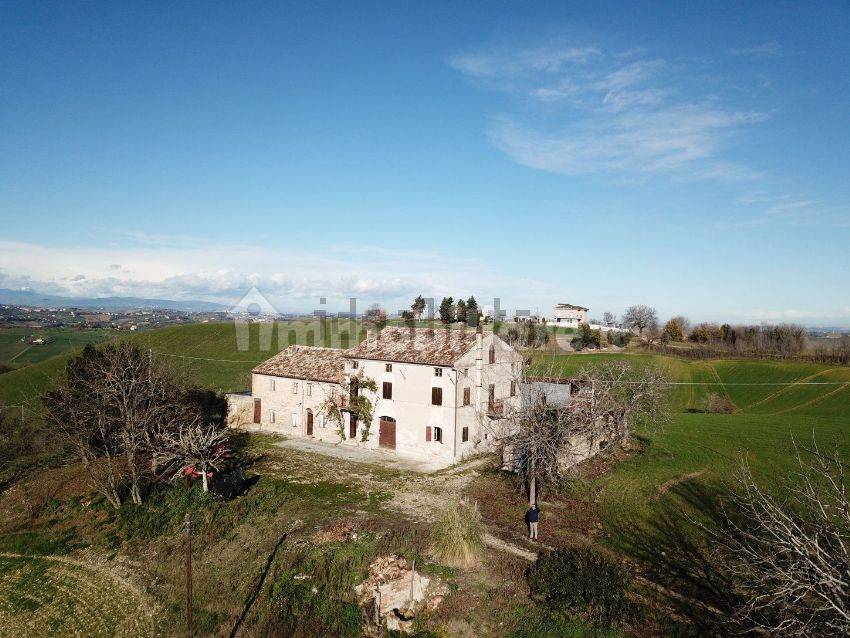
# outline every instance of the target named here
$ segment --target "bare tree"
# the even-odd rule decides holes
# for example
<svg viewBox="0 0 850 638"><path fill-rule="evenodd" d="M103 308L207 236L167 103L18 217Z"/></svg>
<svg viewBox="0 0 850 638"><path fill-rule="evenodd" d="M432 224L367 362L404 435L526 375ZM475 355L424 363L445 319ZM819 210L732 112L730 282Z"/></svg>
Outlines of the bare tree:
<svg viewBox="0 0 850 638"><path fill-rule="evenodd" d="M370 329L381 330L388 324L387 313L379 305L375 304L370 306L364 314L362 319L363 325Z"/></svg>
<svg viewBox="0 0 850 638"><path fill-rule="evenodd" d="M74 361L69 364L68 378L62 380L44 397L45 420L62 444L76 456L85 470L92 487L98 492L115 508L120 508L122 501L118 491L121 481L121 443L116 424L101 407L100 397L91 382L70 382Z"/></svg>
<svg viewBox="0 0 850 638"><path fill-rule="evenodd" d="M590 400L578 401L573 405L578 420L589 423L604 423L613 441L624 441L628 439L633 427L658 428L667 423L670 417L670 408L667 394L670 384L665 374L656 366L634 366L625 360L608 360L582 368L578 376L579 383L590 387Z"/></svg>
<svg viewBox="0 0 850 638"><path fill-rule="evenodd" d="M616 323L616 319L614 314L610 311L606 311L603 315L603 321L605 326L612 326Z"/></svg>
<svg viewBox="0 0 850 638"><path fill-rule="evenodd" d="M730 490L728 501L723 507L724 524L718 529L709 529L719 560L727 567L743 603L737 617L748 632L771 636L794 637L850 635L850 498L847 491L846 465L837 449L831 454L822 454L815 443L811 449L802 451L795 445L798 471L770 492L756 480L749 465L744 461L737 478L737 487Z"/></svg>
<svg viewBox="0 0 850 638"><path fill-rule="evenodd" d="M656 367L634 368L626 361L614 361L586 368L573 380L560 379L555 363L540 367L516 380L520 387L519 401L507 409L498 435L503 440L505 461L525 477L529 490L529 503L535 503L540 484L560 482L578 462L595 454L602 448L613 449L629 438L631 423L642 425L661 425L668 419L666 395L668 381Z"/></svg>
<svg viewBox="0 0 850 638"><path fill-rule="evenodd" d="M623 324L628 328L637 328L641 337L645 329L657 324L657 313L655 308L645 305L633 305L626 310L622 318Z"/></svg>
<svg viewBox="0 0 850 638"><path fill-rule="evenodd" d="M138 505L142 502L141 483L145 477L156 473L162 454L159 445L165 432L195 422L200 418L223 423L226 411L207 404L217 403L206 394L219 395L186 389L167 366L128 342L119 342L99 348L87 347L81 355L69 361L65 374L43 398L46 419L50 427L64 439L85 467L93 484L113 506L120 507L119 487L126 476L132 501Z"/></svg>
<svg viewBox="0 0 850 638"><path fill-rule="evenodd" d="M229 434L226 429L217 424L204 421L200 416L196 416L192 421L181 423L176 427L163 430L157 438L157 444L162 464L172 472L172 478L183 476L187 470L195 470L201 477L204 492L208 491L208 478L211 470L219 470L218 463L229 455L225 445Z"/></svg>

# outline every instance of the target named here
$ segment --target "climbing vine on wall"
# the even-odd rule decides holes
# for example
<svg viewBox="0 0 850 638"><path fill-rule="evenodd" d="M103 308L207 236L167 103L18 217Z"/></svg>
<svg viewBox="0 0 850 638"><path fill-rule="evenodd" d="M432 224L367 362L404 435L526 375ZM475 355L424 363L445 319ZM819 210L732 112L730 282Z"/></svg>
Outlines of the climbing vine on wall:
<svg viewBox="0 0 850 638"><path fill-rule="evenodd" d="M373 379L366 377L361 370L351 381L354 388L353 396L348 397L346 410L350 412L351 416L364 424L360 442L364 442L368 440L374 409L372 401L367 397L362 395L362 390L367 390L373 393L377 392L377 384ZM326 398L319 409L330 420L337 424L340 440L346 440L341 397L338 393Z"/></svg>

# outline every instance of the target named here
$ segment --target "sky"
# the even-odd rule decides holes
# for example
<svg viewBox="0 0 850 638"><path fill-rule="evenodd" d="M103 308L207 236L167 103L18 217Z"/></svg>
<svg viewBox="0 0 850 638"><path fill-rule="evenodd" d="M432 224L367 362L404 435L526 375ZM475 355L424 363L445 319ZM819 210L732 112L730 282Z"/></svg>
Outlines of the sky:
<svg viewBox="0 0 850 638"><path fill-rule="evenodd" d="M282 312L323 308L346 310L349 297L395 310L408 307L415 295L461 297L549 314L556 302L587 305L595 317L641 302L656 307L661 318L683 313L695 321L776 322L850 326L850 4L843 2L338 3L34 3L0 2L0 287L85 296L135 296L235 303L254 285Z"/></svg>

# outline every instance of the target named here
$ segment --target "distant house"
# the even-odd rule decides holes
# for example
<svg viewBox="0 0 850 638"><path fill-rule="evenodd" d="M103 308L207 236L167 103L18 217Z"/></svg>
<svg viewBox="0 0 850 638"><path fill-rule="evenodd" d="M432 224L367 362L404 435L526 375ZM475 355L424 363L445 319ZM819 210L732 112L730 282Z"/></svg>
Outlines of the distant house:
<svg viewBox="0 0 850 638"><path fill-rule="evenodd" d="M554 308L554 323L557 325L576 328L583 323L587 323L587 313L589 309L585 307L563 303L557 304Z"/></svg>
<svg viewBox="0 0 850 638"><path fill-rule="evenodd" d="M490 423L501 419L509 405L520 400L516 380L521 372L523 356L497 336L477 331L388 327L348 350L291 345L252 370L252 396L238 399L252 422L263 430L357 446L392 450L400 456L425 461L434 466L447 466L494 443ZM368 397L374 406L371 424L361 423L348 407L358 393ZM329 396L341 407L342 423L333 422L322 408ZM358 387L358 378L372 379L378 387L375 393Z"/></svg>

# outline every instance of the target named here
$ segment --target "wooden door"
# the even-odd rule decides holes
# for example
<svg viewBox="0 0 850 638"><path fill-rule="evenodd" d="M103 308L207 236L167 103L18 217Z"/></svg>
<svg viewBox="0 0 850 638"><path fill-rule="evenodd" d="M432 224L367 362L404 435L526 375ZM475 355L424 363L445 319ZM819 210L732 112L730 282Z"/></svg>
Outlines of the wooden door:
<svg viewBox="0 0 850 638"><path fill-rule="evenodd" d="M396 447L396 420L390 417L381 417L379 428L379 446L384 448L395 449Z"/></svg>
<svg viewBox="0 0 850 638"><path fill-rule="evenodd" d="M256 398L258 399L254 399L254 409L253 420L254 424L260 424L261 420L261 399Z"/></svg>
<svg viewBox="0 0 850 638"><path fill-rule="evenodd" d="M306 433L309 437L313 435L313 420L314 418L312 410L307 410L307 416Z"/></svg>

